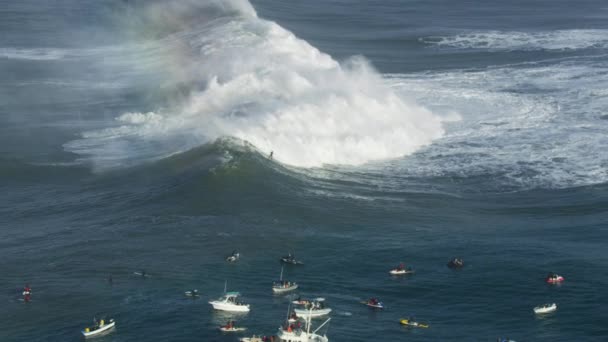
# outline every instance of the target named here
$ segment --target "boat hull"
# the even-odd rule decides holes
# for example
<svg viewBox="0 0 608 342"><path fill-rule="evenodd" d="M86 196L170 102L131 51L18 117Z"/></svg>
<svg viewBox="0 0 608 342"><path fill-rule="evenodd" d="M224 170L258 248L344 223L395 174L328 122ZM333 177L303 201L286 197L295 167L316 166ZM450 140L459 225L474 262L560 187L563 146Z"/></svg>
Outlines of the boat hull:
<svg viewBox="0 0 608 342"><path fill-rule="evenodd" d="M279 342L285 342L289 341L294 342L328 342L328 337L319 335L313 333L309 334L305 332L300 331L296 331L290 332L280 329L277 335Z"/></svg>
<svg viewBox="0 0 608 342"><path fill-rule="evenodd" d="M296 284L288 287L273 287L272 290L275 293L283 293L295 290L298 288L298 285Z"/></svg>
<svg viewBox="0 0 608 342"><path fill-rule="evenodd" d="M558 278L547 278L546 281L547 283L552 284L557 284L563 282L565 279L561 276L556 277Z"/></svg>
<svg viewBox="0 0 608 342"><path fill-rule="evenodd" d="M247 328L241 327L235 327L231 328L221 327L219 329L223 332L236 332L245 331L246 329Z"/></svg>
<svg viewBox="0 0 608 342"><path fill-rule="evenodd" d="M115 327L115 322L111 321L113 322L108 323L96 330L93 330L88 332L84 330L81 331L81 332L85 338L93 337L102 335L109 332L111 329Z"/></svg>
<svg viewBox="0 0 608 342"><path fill-rule="evenodd" d="M294 310L296 314L300 317L312 317L312 318L324 316L329 314L332 310L331 308L325 308L323 309L312 310L302 309L296 309Z"/></svg>
<svg viewBox="0 0 608 342"><path fill-rule="evenodd" d="M379 303L381 304L372 304L364 302L365 305L371 308L380 309L384 309L384 308L383 304Z"/></svg>
<svg viewBox="0 0 608 342"><path fill-rule="evenodd" d="M553 304L547 307L543 306L541 306L535 307L533 310L535 314L545 314L555 312L557 309L557 305L555 304Z"/></svg>
<svg viewBox="0 0 608 342"><path fill-rule="evenodd" d="M249 312L250 310L249 305L237 305L229 303L212 301L208 303L211 304L215 310L234 312Z"/></svg>
<svg viewBox="0 0 608 342"><path fill-rule="evenodd" d="M392 275L401 275L412 274L415 272L412 270L400 270L394 269L388 272Z"/></svg>
<svg viewBox="0 0 608 342"><path fill-rule="evenodd" d="M407 319L401 319L400 322L400 324L407 326L414 327L423 328L427 328L430 326L427 324L416 322L412 322Z"/></svg>

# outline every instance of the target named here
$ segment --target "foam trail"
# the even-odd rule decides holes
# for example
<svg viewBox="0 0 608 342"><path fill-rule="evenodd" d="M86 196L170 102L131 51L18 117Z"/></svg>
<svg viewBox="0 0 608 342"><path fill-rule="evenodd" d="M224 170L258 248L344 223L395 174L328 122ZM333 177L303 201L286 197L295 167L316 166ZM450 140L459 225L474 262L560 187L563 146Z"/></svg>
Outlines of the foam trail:
<svg viewBox="0 0 608 342"><path fill-rule="evenodd" d="M441 140L399 164L400 170L393 173L424 177L481 177L491 180L491 186L500 191L506 190L536 188L563 188L608 182L608 155L604 152L607 144L608 122L603 114L608 105L608 83L605 76L608 72L605 56L565 60L556 64L532 63L474 71L461 71L429 74L393 75L391 82L396 91L411 94L438 113L454 110L461 114L463 120L447 125L447 132Z"/></svg>
<svg viewBox="0 0 608 342"><path fill-rule="evenodd" d="M478 49L494 51L507 50L511 51L516 50L531 51L536 50L568 50L594 48L608 48L608 31L600 29L575 29L573 30L562 30L543 32L492 31L474 32L450 36L432 37L422 38L423 42L441 47L446 47L464 49Z"/></svg>
<svg viewBox="0 0 608 342"><path fill-rule="evenodd" d="M332 164L358 165L369 161L397 157L409 154L443 135L441 119L428 110L397 95L363 58L354 58L341 64L275 23L258 18L255 12L247 11L245 15L223 16L175 33L162 42L184 47L175 50L170 65L175 78L195 84L185 101L147 113L126 113L118 117L119 126L84 134L82 139L66 144L66 149L88 157L100 168L119 165L134 160L159 158L228 136L249 142L265 153L273 152L278 161L297 166L310 167Z"/></svg>

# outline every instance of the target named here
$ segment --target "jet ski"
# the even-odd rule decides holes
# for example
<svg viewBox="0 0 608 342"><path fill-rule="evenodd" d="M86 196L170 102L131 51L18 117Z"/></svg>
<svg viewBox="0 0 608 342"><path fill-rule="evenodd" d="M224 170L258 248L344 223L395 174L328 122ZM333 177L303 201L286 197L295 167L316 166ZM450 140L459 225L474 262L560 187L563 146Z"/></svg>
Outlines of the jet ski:
<svg viewBox="0 0 608 342"><path fill-rule="evenodd" d="M427 324L418 322L413 319L409 318L405 319L401 319L400 321L400 324L407 326L414 327L423 328L427 328L430 326Z"/></svg>
<svg viewBox="0 0 608 342"><path fill-rule="evenodd" d="M447 265L450 268L456 269L464 267L464 261L460 258L455 258L451 260L450 260Z"/></svg>
<svg viewBox="0 0 608 342"><path fill-rule="evenodd" d="M228 256L224 259L228 262L234 262L238 261L240 257L240 253L233 251L233 253L229 256Z"/></svg>
<svg viewBox="0 0 608 342"><path fill-rule="evenodd" d="M564 281L565 280L564 277L561 276L554 273L549 273L546 279L546 282L550 284L558 284Z"/></svg>
<svg viewBox="0 0 608 342"><path fill-rule="evenodd" d="M362 301L361 303L366 305L372 308L380 309L384 309L384 306L382 302L375 298L371 298L367 301Z"/></svg>

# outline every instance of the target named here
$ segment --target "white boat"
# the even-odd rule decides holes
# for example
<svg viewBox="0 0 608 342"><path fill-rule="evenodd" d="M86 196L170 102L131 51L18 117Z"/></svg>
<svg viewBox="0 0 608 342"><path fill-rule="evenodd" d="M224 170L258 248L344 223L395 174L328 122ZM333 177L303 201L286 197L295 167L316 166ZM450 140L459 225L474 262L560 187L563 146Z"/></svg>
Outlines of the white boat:
<svg viewBox="0 0 608 342"><path fill-rule="evenodd" d="M265 340L261 337L254 335L251 337L244 337L239 339L240 342L266 342L269 340Z"/></svg>
<svg viewBox="0 0 608 342"><path fill-rule="evenodd" d="M272 291L275 293L283 293L287 292L292 291L298 288L298 284L294 282L283 280L283 267L281 267L280 281L275 281L272 286Z"/></svg>
<svg viewBox="0 0 608 342"><path fill-rule="evenodd" d="M106 333L115 326L115 322L114 319L110 319L107 323L106 321L102 319L96 324L92 327L85 327L85 329L81 331L81 332L85 338L90 337L101 335Z"/></svg>
<svg viewBox="0 0 608 342"><path fill-rule="evenodd" d="M533 309L536 315L537 314L544 314L553 312L557 310L557 306L556 303L551 303L553 304L546 304L538 306Z"/></svg>
<svg viewBox="0 0 608 342"><path fill-rule="evenodd" d="M295 313L300 317L312 317L312 318L324 316L329 314L333 310L330 308L324 306L325 298L316 298L315 300L309 303L304 305L304 308L298 308L294 309Z"/></svg>
<svg viewBox="0 0 608 342"><path fill-rule="evenodd" d="M209 301L209 304L211 304L215 310L227 311L234 312L249 312L250 308L249 304L242 303L239 299L241 293L237 292L226 292L223 296L218 299L213 301Z"/></svg>
<svg viewBox="0 0 608 342"><path fill-rule="evenodd" d="M321 328L331 320L331 318L329 318L312 332L310 332L311 326L312 310L308 310L305 329L302 329L299 325L288 323L279 328L277 335L279 342L328 342L329 340L326 335L321 335L317 333Z"/></svg>

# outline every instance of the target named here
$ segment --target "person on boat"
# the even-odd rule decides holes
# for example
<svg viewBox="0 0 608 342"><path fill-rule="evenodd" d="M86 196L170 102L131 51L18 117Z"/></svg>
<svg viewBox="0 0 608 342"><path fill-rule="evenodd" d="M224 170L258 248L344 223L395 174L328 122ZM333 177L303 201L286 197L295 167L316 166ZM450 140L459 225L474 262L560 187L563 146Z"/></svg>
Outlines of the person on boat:
<svg viewBox="0 0 608 342"><path fill-rule="evenodd" d="M197 289L193 289L191 292L191 296L194 297L198 296L198 291Z"/></svg>
<svg viewBox="0 0 608 342"><path fill-rule="evenodd" d="M142 270L141 273L142 278L145 278L147 275L145 270Z"/></svg>
<svg viewBox="0 0 608 342"><path fill-rule="evenodd" d="M273 151L271 151L269 157L271 159L273 159Z"/></svg>
<svg viewBox="0 0 608 342"><path fill-rule="evenodd" d="M24 287L23 292L24 300L25 302L29 302L31 299L31 289L28 283Z"/></svg>
<svg viewBox="0 0 608 342"><path fill-rule="evenodd" d="M399 269L400 271L405 269L405 267L403 263L400 263L398 267L398 271Z"/></svg>

